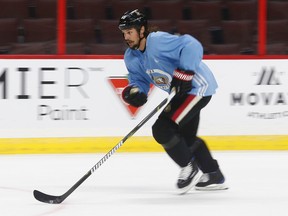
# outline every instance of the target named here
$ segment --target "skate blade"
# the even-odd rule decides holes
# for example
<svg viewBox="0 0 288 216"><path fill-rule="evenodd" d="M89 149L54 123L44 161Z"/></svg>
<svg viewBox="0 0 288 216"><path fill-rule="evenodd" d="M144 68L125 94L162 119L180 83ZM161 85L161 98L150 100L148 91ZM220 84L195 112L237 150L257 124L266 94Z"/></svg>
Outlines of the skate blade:
<svg viewBox="0 0 288 216"><path fill-rule="evenodd" d="M224 184L211 184L211 185L204 187L199 187L195 186L195 190L202 191L212 191L227 190L228 188L229 187Z"/></svg>

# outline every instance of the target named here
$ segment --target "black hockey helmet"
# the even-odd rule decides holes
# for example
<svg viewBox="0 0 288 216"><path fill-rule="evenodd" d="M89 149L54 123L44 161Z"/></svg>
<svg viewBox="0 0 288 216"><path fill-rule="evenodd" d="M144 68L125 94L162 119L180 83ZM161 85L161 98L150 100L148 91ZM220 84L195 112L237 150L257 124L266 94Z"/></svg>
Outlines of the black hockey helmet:
<svg viewBox="0 0 288 216"><path fill-rule="evenodd" d="M140 26L145 26L146 29L147 25L147 19L145 15L137 9L136 9L132 11L128 11L123 14L119 21L119 26L118 26L120 30L122 30L134 27L139 29L142 27Z"/></svg>

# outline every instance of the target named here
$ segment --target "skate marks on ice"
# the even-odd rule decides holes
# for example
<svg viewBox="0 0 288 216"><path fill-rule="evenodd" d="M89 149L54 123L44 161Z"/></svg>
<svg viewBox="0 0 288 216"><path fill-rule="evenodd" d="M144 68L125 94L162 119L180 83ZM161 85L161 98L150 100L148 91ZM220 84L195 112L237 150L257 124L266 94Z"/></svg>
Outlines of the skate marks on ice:
<svg viewBox="0 0 288 216"><path fill-rule="evenodd" d="M114 155L99 169L66 199L61 205L51 205L35 200L32 193L34 189L53 195L61 195L68 189L104 155L100 154L43 155L2 155L0 166L1 173L0 184L0 200L1 204L0 215L7 216L46 216L50 215L61 216L95 215L102 214L109 215L142 216L153 215L165 212L165 216L191 213L201 215L241 216L260 215L264 216L277 215L282 215L287 212L288 190L287 182L288 178L287 170L288 152L282 151L273 152L263 151L243 151L239 152L229 151L225 152L215 151L213 154L218 161L227 180L228 190L222 191L198 191L192 190L184 195L179 195L175 186L180 169L163 153L118 153Z"/></svg>

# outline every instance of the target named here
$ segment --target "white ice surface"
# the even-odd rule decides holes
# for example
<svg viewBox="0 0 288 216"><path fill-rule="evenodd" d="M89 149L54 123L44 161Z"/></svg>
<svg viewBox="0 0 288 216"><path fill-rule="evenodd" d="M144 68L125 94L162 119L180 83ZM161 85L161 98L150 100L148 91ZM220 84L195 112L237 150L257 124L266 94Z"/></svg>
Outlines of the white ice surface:
<svg viewBox="0 0 288 216"><path fill-rule="evenodd" d="M60 195L64 193L98 162L105 154L35 155L0 155L0 216L114 216L179 216L183 215L204 216L277 216L288 215L288 151L223 151L225 152L216 151L212 153L218 161L227 180L230 190L218 192L202 192L191 190L187 195L178 195L175 185L179 172L178 168L165 153L115 153L93 174L61 204L46 204L35 200L32 193L34 189L53 195Z"/></svg>

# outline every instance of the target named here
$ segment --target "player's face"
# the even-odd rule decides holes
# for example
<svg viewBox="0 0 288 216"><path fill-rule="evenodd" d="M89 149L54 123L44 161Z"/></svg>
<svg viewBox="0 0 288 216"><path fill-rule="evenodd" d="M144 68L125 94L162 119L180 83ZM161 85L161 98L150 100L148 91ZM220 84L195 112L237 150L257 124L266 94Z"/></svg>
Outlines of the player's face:
<svg viewBox="0 0 288 216"><path fill-rule="evenodd" d="M123 37L125 41L129 47L129 48L134 49L138 49L140 45L140 37L138 32L135 28L132 28L128 29L122 30Z"/></svg>

